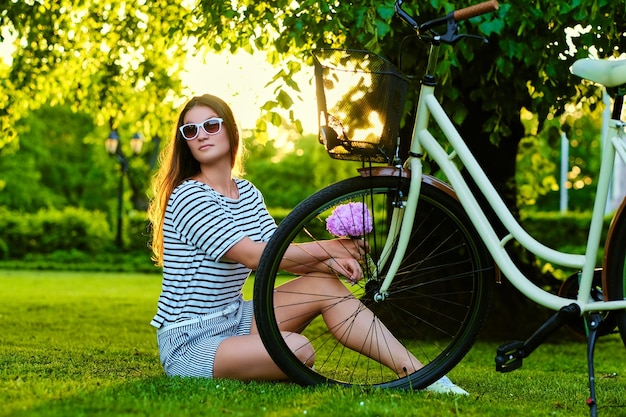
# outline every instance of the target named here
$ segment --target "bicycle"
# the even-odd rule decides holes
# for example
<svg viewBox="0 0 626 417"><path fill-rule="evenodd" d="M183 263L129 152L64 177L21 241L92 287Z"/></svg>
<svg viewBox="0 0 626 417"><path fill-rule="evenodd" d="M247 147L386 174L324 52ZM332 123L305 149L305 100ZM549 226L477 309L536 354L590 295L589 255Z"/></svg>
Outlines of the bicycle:
<svg viewBox="0 0 626 417"><path fill-rule="evenodd" d="M626 61L578 61L573 67L574 74L616 90L601 168L585 255L558 252L540 243L521 227L487 178L434 94L437 83L436 66L440 44L453 45L466 35L458 34L458 22L496 10L499 4L494 0L454 11L446 16L420 24L402 8L403 0L395 0L396 13L429 45L428 66L422 81L408 157L403 162L399 156L398 127L407 86L407 78L388 61L368 51L320 50L314 55L320 120L320 140L333 158L385 163L381 166L364 165L359 176L334 183L305 199L282 221L262 255L254 285L255 311L261 336L272 358L293 381L305 385L325 383L381 388L424 388L451 370L470 350L486 317L494 285L502 273L526 298L557 312L527 340L509 343L497 348L496 369L504 373L519 368L525 358L559 327L583 318L586 327L590 414L597 414L594 379L593 356L597 337L616 330L626 342L626 198L617 212L609 229L602 270L595 267L613 163L616 153L626 162L625 122L619 121L626 87ZM289 244L332 239L327 222L337 208L349 203L358 203L357 224L371 220L371 228L349 237L366 241L370 251L362 263L366 278L349 288L354 297L374 313L370 341L378 349L384 349L385 342L377 338L381 322L425 367L401 377L358 351L345 348L317 317L302 332L315 348L315 366L304 365L288 347L276 319L273 295L284 281L293 278L278 267ZM565 294L552 294L533 284L515 265L506 247L513 240L542 259L580 272ZM499 237L461 173L461 167L465 168L508 233ZM427 155L438 164L448 183L423 173L423 162ZM445 27L445 34L435 32L437 27Z"/></svg>

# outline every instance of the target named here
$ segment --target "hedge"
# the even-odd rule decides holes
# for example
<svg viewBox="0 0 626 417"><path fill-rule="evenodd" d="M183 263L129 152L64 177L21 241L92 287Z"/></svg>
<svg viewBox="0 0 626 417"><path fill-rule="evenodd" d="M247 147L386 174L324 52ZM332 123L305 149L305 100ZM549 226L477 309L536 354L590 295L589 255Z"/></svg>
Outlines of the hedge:
<svg viewBox="0 0 626 417"><path fill-rule="evenodd" d="M20 259L31 253L46 254L61 250L75 250L87 253L97 253L105 250L112 240L112 234L105 215L100 212L94 212L72 207L61 210L52 209L42 210L36 213L21 213L0 209L0 259Z"/></svg>
<svg viewBox="0 0 626 417"><path fill-rule="evenodd" d="M115 246L115 223L111 224L104 213L88 211L83 209L69 207L62 210L42 210L36 213L26 213L12 212L0 207L0 268L12 268L107 270L130 270L150 272L157 271L152 262L149 247L149 230L145 212L131 212L124 219L123 249ZM591 214L576 212L561 213L557 212L524 212L521 217L521 222L524 228L541 242L554 249L575 253L583 253ZM288 214L289 210L279 209L269 209L278 223ZM605 220L604 239L610 220L608 216Z"/></svg>
<svg viewBox="0 0 626 417"><path fill-rule="evenodd" d="M537 237L540 242L547 246L557 250L574 253L583 254L585 249L591 217L591 212L522 212L521 217L521 223L524 228L532 236ZM605 240L612 216L612 214L604 218L604 225L601 238L601 251Z"/></svg>

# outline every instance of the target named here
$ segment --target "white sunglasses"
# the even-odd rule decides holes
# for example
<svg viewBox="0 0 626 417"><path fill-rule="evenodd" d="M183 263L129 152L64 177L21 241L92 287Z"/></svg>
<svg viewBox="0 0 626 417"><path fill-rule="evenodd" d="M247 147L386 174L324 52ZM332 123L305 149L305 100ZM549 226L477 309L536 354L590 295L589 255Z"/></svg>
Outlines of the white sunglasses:
<svg viewBox="0 0 626 417"><path fill-rule="evenodd" d="M223 120L222 118L213 117L206 120L200 123L191 123L185 124L179 127L179 129L184 139L188 140L192 140L198 137L201 128L209 135L215 135L221 132Z"/></svg>

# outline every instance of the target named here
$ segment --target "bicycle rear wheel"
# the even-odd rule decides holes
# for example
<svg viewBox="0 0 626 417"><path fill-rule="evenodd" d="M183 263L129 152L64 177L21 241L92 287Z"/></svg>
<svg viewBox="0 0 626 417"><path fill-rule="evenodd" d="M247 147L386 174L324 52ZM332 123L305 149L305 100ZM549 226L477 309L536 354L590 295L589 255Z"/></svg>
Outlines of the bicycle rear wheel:
<svg viewBox="0 0 626 417"><path fill-rule="evenodd" d="M461 206L452 196L427 182L423 183L410 243L398 272L384 300L374 301L396 247L391 235L393 208L407 195L409 180L396 177L356 177L336 183L314 194L297 206L281 223L263 253L254 283L255 316L261 337L269 353L280 368L294 381L303 385L324 383L395 388L423 388L438 379L454 367L470 349L486 317L495 279L495 272L491 259ZM296 277L278 269L284 254L291 243L308 242L333 238L325 228L325 221L336 206L352 202L366 203L372 212L374 228L365 238L370 246L372 262L364 270L366 277L356 285L348 287L354 296L373 313L405 348L425 365L422 369L402 378L386 367L358 352L345 347L333 336L320 317L314 318L301 333L307 337L315 351L315 363L312 369L301 362L286 344L275 315L274 294L281 291L281 284ZM384 350L383 342L376 338L378 324L373 322L370 332L372 343Z"/></svg>
<svg viewBox="0 0 626 417"><path fill-rule="evenodd" d="M610 240L605 250L605 260L603 270L603 287L606 288L606 298L609 300L619 300L626 299L626 202L622 204L611 225ZM626 347L626 310L618 310L611 313L616 321L623 342Z"/></svg>

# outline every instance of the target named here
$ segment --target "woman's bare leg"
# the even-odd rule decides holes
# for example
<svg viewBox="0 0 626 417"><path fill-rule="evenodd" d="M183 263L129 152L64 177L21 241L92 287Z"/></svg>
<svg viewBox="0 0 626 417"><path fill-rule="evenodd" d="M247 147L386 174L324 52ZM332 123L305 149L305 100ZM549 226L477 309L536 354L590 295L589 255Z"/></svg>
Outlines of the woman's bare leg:
<svg viewBox="0 0 626 417"><path fill-rule="evenodd" d="M213 377L244 380L284 380L289 379L274 362L266 350L253 322L250 335L240 336L235 336L225 339L218 348L215 355ZM315 359L313 349L306 338L302 335L283 332L283 336L291 350L305 363L311 362Z"/></svg>
<svg viewBox="0 0 626 417"><path fill-rule="evenodd" d="M282 285L276 290L274 300L276 319L287 345L303 363L312 366L315 359L315 353L307 338L299 334L316 316L321 315L330 331L342 344L375 360L386 366L402 377L424 366L391 333L378 318L357 299L353 295L337 277L329 274L314 273L302 276ZM272 360L260 338L255 321L253 321L250 335L230 337L221 343L216 353L214 369L214 377L247 380L282 380L288 378Z"/></svg>
<svg viewBox="0 0 626 417"><path fill-rule="evenodd" d="M281 330L298 334L317 316L321 314L329 330L342 344L375 360L386 366L402 377L424 366L404 347L377 317L358 300L352 294L338 278L329 274L313 273L300 277L282 285L276 289L274 297L276 319Z"/></svg>

